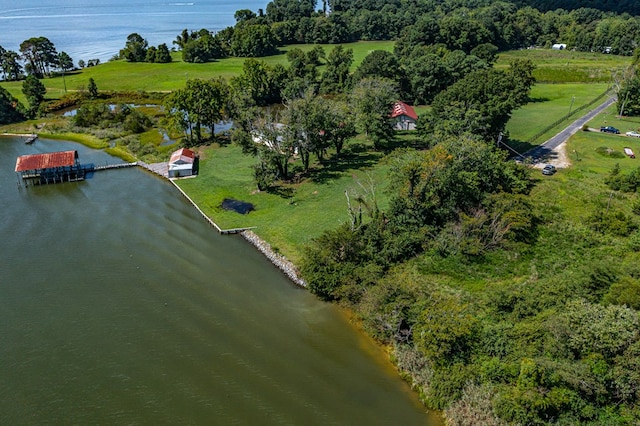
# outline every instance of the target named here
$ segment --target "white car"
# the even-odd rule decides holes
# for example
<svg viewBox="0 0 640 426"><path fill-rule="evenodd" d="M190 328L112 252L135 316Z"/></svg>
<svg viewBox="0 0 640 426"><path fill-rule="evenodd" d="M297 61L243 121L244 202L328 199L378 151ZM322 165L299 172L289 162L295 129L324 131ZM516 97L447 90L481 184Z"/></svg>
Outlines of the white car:
<svg viewBox="0 0 640 426"><path fill-rule="evenodd" d="M626 136L637 137L639 137L640 139L640 133L639 133L635 131L628 131L627 133L626 131Z"/></svg>

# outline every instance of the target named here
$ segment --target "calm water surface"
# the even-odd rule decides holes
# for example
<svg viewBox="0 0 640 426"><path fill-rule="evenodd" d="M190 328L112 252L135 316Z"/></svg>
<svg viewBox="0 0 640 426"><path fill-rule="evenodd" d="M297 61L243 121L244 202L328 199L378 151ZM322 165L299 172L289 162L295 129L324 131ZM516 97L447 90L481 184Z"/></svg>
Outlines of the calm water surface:
<svg viewBox="0 0 640 426"><path fill-rule="evenodd" d="M98 172L90 181L19 189L14 171L16 156L31 153L77 149L83 162L105 163L117 161L105 154L70 143L39 140L30 147L15 139L0 138L0 235L2 242L0 253L0 424L213 424L270 425L436 425L375 345L354 330L336 308L291 285L264 257L238 236L220 236L202 220L171 185L136 168Z"/></svg>
<svg viewBox="0 0 640 426"><path fill-rule="evenodd" d="M169 48L173 47L172 42L183 29L198 30L203 28L216 31L235 24L234 14L237 9L249 9L256 13L261 9L266 10L267 0L201 0L187 1L153 0L0 0L0 46L18 52L20 43L32 37L44 36L54 43L58 52L65 51L71 56L75 65L80 60L98 59L105 62L125 46L127 36L132 33L138 33L153 46L166 42Z"/></svg>

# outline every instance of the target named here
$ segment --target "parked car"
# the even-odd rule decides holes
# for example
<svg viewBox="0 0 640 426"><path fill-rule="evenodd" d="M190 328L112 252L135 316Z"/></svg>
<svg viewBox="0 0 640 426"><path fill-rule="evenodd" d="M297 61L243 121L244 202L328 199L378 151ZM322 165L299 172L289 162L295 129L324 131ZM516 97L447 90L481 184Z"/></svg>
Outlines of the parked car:
<svg viewBox="0 0 640 426"><path fill-rule="evenodd" d="M627 133L626 131L626 136L635 137L639 137L640 139L640 133L639 133L635 131L628 131Z"/></svg>
<svg viewBox="0 0 640 426"><path fill-rule="evenodd" d="M612 126L604 126L600 128L601 133L602 132L611 133L615 134L619 134L620 132L618 129Z"/></svg>
<svg viewBox="0 0 640 426"><path fill-rule="evenodd" d="M556 167L550 164L548 164L543 167L542 172L543 175L553 175L556 171Z"/></svg>

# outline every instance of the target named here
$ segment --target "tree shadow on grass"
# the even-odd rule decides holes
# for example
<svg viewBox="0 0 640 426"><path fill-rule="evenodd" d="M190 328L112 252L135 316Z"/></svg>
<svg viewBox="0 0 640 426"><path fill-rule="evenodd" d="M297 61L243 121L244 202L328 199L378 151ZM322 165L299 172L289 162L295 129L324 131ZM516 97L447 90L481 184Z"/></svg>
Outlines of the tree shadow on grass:
<svg viewBox="0 0 640 426"><path fill-rule="evenodd" d="M529 103L539 103L546 102L550 101L550 99L546 97L529 97Z"/></svg>
<svg viewBox="0 0 640 426"><path fill-rule="evenodd" d="M294 193L295 192L293 187L288 186L278 185L269 186L266 190L267 193L279 196L280 197L285 199L289 199L293 197Z"/></svg>
<svg viewBox="0 0 640 426"><path fill-rule="evenodd" d="M523 155L529 151L533 150L534 148L538 147L538 145L516 139L509 138L507 141L503 141L509 148L503 147L502 148L507 150L510 158L516 158L520 157L516 153Z"/></svg>
<svg viewBox="0 0 640 426"><path fill-rule="evenodd" d="M360 170L373 167L379 161L383 154L378 152L357 152L347 151L342 153L339 157L334 156L330 159L324 161L321 168L310 171L310 179L315 183L320 184L324 184L329 181L337 179L344 175L345 172L352 170Z"/></svg>

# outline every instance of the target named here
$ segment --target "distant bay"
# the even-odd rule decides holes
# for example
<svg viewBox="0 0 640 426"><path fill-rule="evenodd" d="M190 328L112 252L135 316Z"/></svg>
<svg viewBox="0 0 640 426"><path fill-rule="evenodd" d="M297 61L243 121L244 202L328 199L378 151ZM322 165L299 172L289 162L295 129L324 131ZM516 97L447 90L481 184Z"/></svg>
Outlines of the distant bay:
<svg viewBox="0 0 640 426"><path fill-rule="evenodd" d="M81 60L98 59L102 62L108 61L124 47L128 35L135 32L139 34L152 45L166 43L169 48L173 46L172 42L183 29L196 30L205 28L214 32L235 24L234 13L240 9L248 9L256 12L260 9L265 10L268 0L244 0L240 3L228 0L165 1L119 0L58 0L54 2L47 0L22 0L18 2L11 2L4 0L0 2L0 47L18 52L20 43L32 37L46 36L55 46L58 52L64 51L72 57L74 64Z"/></svg>

